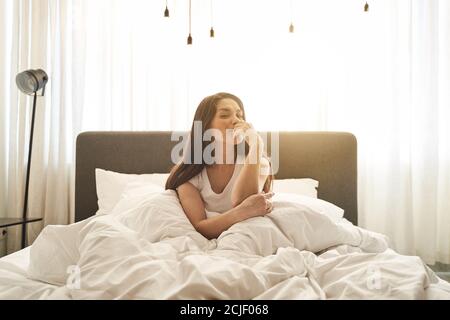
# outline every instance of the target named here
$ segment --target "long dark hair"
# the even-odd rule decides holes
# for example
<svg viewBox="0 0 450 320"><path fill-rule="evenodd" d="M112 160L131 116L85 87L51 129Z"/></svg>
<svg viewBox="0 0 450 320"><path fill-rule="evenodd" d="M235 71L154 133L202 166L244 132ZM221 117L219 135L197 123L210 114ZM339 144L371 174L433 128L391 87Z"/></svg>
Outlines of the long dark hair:
<svg viewBox="0 0 450 320"><path fill-rule="evenodd" d="M210 125L217 111L217 106L220 100L228 98L236 102L241 110L243 119L245 122L245 112L242 101L236 96L232 94L224 92L205 97L200 103L195 113L193 123L191 129L187 148L190 149L190 153L183 154L183 160L172 168L166 182L165 189L169 189L176 190L181 185L188 181L193 177L199 174L207 164L204 162L203 155L201 158L201 163L195 163L191 160L194 153L194 140L195 136L194 131L194 125L195 121L201 121L201 136L202 138L205 131L210 128ZM264 185L263 191L268 192L271 190L271 184L274 176L270 174ZM202 139L202 155L209 142ZM247 155L249 151L249 146L245 141L245 155ZM237 155L237 144L234 147L234 154Z"/></svg>

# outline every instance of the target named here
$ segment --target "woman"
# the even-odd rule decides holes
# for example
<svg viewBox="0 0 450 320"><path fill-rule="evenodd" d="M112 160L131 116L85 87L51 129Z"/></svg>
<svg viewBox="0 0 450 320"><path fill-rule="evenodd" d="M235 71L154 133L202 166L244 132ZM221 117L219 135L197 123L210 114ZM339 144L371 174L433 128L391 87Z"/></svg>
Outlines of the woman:
<svg viewBox="0 0 450 320"><path fill-rule="evenodd" d="M245 113L241 100L234 95L227 93L218 93L203 99L196 110L190 136L190 155L183 154L183 160L172 169L166 184L166 189L176 190L182 206L188 218L197 231L209 239L217 238L220 234L234 224L252 217L262 216L272 211L272 204L270 200L273 194L270 190L273 177L269 173L270 163L262 152L264 148L262 139L245 119ZM214 137L214 142L218 148L213 150L216 161L212 164L204 159L204 152L209 143L202 140L203 134L209 129L214 129L222 134ZM201 146L202 155L200 163L193 163L192 158L195 144L194 139L202 139ZM227 133L231 130L245 132L245 141L239 142L236 136L232 138ZM194 129L196 121L201 121L201 137L195 134ZM230 165L227 159L227 150L234 150L234 160ZM240 143L245 143L244 153L238 153Z"/></svg>

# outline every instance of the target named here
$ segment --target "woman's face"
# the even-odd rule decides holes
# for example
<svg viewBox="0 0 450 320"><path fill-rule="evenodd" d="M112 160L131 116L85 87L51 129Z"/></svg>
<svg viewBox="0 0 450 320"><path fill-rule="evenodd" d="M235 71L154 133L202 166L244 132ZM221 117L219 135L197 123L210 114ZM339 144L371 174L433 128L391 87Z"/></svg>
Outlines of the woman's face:
<svg viewBox="0 0 450 320"><path fill-rule="evenodd" d="M224 98L226 99L222 99L218 102L216 114L211 122L210 128L217 129L221 131L223 139L226 139L226 129L233 129L236 124L243 121L243 113L238 104L234 100L229 98Z"/></svg>

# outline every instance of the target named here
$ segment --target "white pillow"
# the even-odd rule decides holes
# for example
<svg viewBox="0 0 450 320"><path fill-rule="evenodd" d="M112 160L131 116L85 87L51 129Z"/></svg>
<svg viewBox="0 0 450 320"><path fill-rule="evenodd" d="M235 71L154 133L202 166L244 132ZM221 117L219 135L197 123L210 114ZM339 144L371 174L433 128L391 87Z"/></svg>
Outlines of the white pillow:
<svg viewBox="0 0 450 320"><path fill-rule="evenodd" d="M131 182L148 183L157 185L164 189L165 187L165 183L169 175L168 173L142 174L126 174L97 168L95 169L96 181L96 185L99 209L96 214L105 214L111 211L120 199L122 193L125 189L126 185Z"/></svg>
<svg viewBox="0 0 450 320"><path fill-rule="evenodd" d="M112 210L107 213L112 214L119 214L140 203L147 200L153 196L161 193L166 189L159 185L152 183L144 183L139 181L135 181L127 184L124 190L121 195L119 200Z"/></svg>
<svg viewBox="0 0 450 320"><path fill-rule="evenodd" d="M273 193L291 193L310 197L317 198L317 188L320 183L316 180L309 178L301 178L297 179L274 179L273 184Z"/></svg>
<svg viewBox="0 0 450 320"><path fill-rule="evenodd" d="M126 194L131 194L133 188L142 186L142 184L151 183L159 186L164 189L169 173L139 174L127 174L96 168L95 170L97 195L99 208L96 214L105 214L111 212L120 199L122 194L129 183L137 183L131 184ZM276 193L290 193L317 198L317 189L319 182L310 178L302 178L298 179L275 179L273 183L273 191Z"/></svg>
<svg viewBox="0 0 450 320"><path fill-rule="evenodd" d="M121 195L120 198L121 199L132 197L147 195L153 193L157 193L161 192L165 190L165 187L152 182L150 183L148 182L134 181L129 183L125 186L124 190Z"/></svg>
<svg viewBox="0 0 450 320"><path fill-rule="evenodd" d="M279 201L287 201L299 204L304 206L316 212L324 215L329 217L332 221L337 222L341 222L344 215L344 209L341 208L331 203L321 199L296 194L288 193L275 193L272 199L274 202Z"/></svg>

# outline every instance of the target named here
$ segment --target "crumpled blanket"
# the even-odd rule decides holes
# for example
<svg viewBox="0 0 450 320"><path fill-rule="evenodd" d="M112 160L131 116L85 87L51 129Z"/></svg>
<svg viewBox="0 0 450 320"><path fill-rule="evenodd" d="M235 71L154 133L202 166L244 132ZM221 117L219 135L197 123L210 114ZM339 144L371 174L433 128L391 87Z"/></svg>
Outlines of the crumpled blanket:
<svg viewBox="0 0 450 320"><path fill-rule="evenodd" d="M355 226L331 210L318 210L314 203L315 199L286 194L278 194L273 197L274 210L266 216L253 218L237 223L222 233L218 239L208 240L195 230L187 218L174 191L168 190L122 199L109 214L95 216L80 222L66 226L46 226L32 246L28 274L30 278L59 286L67 286L69 298L78 299L404 299L421 299L433 276L419 257L401 256L389 247L389 239L383 235Z"/></svg>

